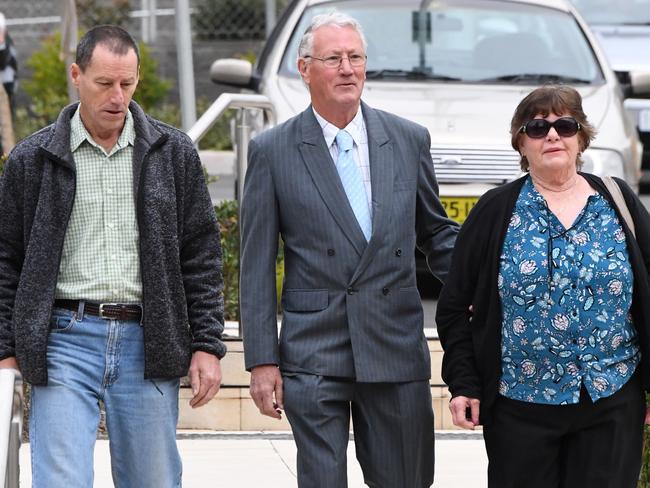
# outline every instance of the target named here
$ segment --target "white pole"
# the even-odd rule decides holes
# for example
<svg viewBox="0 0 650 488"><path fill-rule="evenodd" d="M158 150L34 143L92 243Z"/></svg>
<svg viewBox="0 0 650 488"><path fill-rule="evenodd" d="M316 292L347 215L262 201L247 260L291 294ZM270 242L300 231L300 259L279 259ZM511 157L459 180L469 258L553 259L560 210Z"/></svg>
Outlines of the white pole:
<svg viewBox="0 0 650 488"><path fill-rule="evenodd" d="M141 38L144 43L150 43L150 32L148 18L148 14L150 10L149 0L141 0L141 8L142 12L141 23Z"/></svg>
<svg viewBox="0 0 650 488"><path fill-rule="evenodd" d="M157 36L157 7L156 0L149 0L150 4L149 5L150 9L149 22L149 34L151 43L156 42Z"/></svg>
<svg viewBox="0 0 650 488"><path fill-rule="evenodd" d="M196 113L192 47L192 43L190 23L190 16L188 0L176 0L176 15L175 19L177 36L177 55L179 78L179 89L181 108L181 121L183 130L186 131L193 125L196 120Z"/></svg>
<svg viewBox="0 0 650 488"><path fill-rule="evenodd" d="M141 35L143 42L148 44L156 42L157 32L157 9L156 0L141 0Z"/></svg>
<svg viewBox="0 0 650 488"><path fill-rule="evenodd" d="M69 72L70 66L74 61L76 54L78 23L75 0L62 0L62 7L63 13L62 17L61 52L61 56L65 63L67 85L68 89L68 98L71 103L78 100L77 90L72 83Z"/></svg>
<svg viewBox="0 0 650 488"><path fill-rule="evenodd" d="M147 20L147 12L149 9L149 0L140 0L140 10L142 10L142 17L140 17L140 37L142 37L142 42L149 43L149 23Z"/></svg>
<svg viewBox="0 0 650 488"><path fill-rule="evenodd" d="M265 16L266 22L266 27L265 31L267 40L269 38L270 34L276 23L276 0L266 0Z"/></svg>

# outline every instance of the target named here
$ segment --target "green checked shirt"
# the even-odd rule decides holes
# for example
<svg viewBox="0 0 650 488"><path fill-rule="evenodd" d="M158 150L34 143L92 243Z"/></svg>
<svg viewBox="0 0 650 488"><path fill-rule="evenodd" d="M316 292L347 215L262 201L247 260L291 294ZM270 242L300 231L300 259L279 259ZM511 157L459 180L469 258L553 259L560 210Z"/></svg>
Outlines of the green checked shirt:
<svg viewBox="0 0 650 488"><path fill-rule="evenodd" d="M109 153L93 140L83 124L78 108L71 121L70 147L76 167L76 192L72 211L65 237L56 290L56 299L81 299L100 302L135 303L142 301L142 289L139 254L139 237L134 204L132 159L135 134L132 115L128 112L123 130L116 144Z"/></svg>

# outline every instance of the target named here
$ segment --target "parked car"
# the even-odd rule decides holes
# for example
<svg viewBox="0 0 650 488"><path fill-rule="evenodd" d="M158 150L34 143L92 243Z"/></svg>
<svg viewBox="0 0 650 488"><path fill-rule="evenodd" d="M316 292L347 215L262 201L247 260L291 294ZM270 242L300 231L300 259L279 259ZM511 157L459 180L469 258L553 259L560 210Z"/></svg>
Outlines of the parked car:
<svg viewBox="0 0 650 488"><path fill-rule="evenodd" d="M475 202L487 189L520 176L519 156L509 145L509 122L516 105L527 92L544 83L568 83L580 91L587 115L599 131L596 139L584 155L585 171L622 177L634 187L638 186L642 148L631 117L624 109L621 86L592 34L572 5L562 0L295 0L285 9L254 67L244 60L216 60L211 71L213 81L265 94L274 103L279 121L285 120L305 109L309 102L308 92L296 68L297 47L303 32L314 15L337 10L350 14L362 23L368 43L367 80L362 98L371 106L398 114L426 126L432 135L431 152L440 186L441 198L450 216L462 222Z"/></svg>
<svg viewBox="0 0 650 488"><path fill-rule="evenodd" d="M650 171L650 0L572 0L596 36L620 82L624 90L625 104L636 122L644 149L642 160L642 168L646 171Z"/></svg>

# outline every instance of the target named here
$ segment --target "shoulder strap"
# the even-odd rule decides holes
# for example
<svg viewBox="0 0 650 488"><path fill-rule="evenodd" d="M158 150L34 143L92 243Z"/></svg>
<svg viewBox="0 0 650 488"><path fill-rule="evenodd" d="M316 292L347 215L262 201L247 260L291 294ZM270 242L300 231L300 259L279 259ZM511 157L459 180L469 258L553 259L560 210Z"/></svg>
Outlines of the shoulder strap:
<svg viewBox="0 0 650 488"><path fill-rule="evenodd" d="M602 180L612 197L614 202L626 223L633 235L636 236L635 231L635 225L619 186L611 176L603 176Z"/></svg>

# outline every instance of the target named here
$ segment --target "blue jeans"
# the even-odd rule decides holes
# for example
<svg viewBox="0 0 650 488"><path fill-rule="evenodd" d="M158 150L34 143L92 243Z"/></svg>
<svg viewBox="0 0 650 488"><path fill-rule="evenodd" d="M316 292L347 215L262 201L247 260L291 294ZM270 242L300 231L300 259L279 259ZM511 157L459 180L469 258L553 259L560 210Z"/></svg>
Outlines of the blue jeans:
<svg viewBox="0 0 650 488"><path fill-rule="evenodd" d="M100 415L99 400L104 401L109 435L113 483L118 488L175 488L181 486L182 465L176 444L176 427L178 416L179 379L144 380L144 350L143 329L138 322L109 320L77 312L53 308L47 352L48 385L33 387L30 418L30 436L33 488L89 488L93 486L93 452Z"/></svg>

